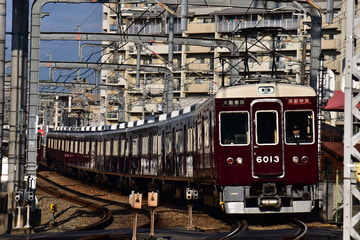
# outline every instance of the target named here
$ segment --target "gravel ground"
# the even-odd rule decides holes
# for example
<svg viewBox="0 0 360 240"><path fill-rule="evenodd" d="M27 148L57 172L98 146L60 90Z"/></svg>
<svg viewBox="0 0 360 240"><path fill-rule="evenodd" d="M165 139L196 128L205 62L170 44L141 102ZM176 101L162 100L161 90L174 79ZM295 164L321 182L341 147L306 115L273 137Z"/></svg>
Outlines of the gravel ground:
<svg viewBox="0 0 360 240"><path fill-rule="evenodd" d="M36 232L60 232L72 230L78 227L84 226L97 221L100 219L98 215L85 208L58 198L51 197L45 193L38 190L36 195L38 200L38 208L41 209L41 223L33 230ZM86 185L79 181L67 178L57 173L43 171L38 173L44 175L54 181L74 190L95 196L128 204L128 197L116 192L110 193L95 186ZM165 228L190 229L188 215L188 209L176 208L160 206L154 210L158 220L156 228ZM192 221L193 225L191 229L196 229L204 231L216 232L220 231L229 232L232 227L222 222L213 218L207 214L199 211L194 211ZM105 206L113 211L114 223L106 229L132 228L134 216L134 213L128 213L122 214L123 210L114 208L110 206ZM149 223L149 219L148 215L138 214L138 226ZM57 212L53 215L50 211L50 204L57 204Z"/></svg>
<svg viewBox="0 0 360 240"><path fill-rule="evenodd" d="M39 202L38 207L41 211L41 223L33 230L36 232L62 232L72 230L78 227L85 226L99 220L99 216L86 208L77 205L59 198L52 197L38 190L37 197ZM194 211L192 220L193 226L190 228L189 224L188 211L186 207L178 208L164 206L160 206L154 210L158 220L156 228L178 229L196 229L201 231L216 232L230 232L233 227L221 221L210 216L206 213L198 211ZM110 192L103 190L96 186L90 186L85 184L80 181L64 177L58 173L42 171L38 173L48 177L52 180L74 190L90 195L99 197L123 203L128 204L129 196L124 196L117 192ZM104 205L113 212L114 223L106 229L114 229L133 228L134 213L125 211L124 207ZM254 225L249 226L249 230L267 230L287 228L293 228L285 223L284 225L272 225L268 226ZM306 224L311 228L336 229L335 225L314 222ZM149 214L138 214L138 226L149 224ZM49 209L50 204L57 204L57 212L53 216ZM147 205L145 201L143 204Z"/></svg>

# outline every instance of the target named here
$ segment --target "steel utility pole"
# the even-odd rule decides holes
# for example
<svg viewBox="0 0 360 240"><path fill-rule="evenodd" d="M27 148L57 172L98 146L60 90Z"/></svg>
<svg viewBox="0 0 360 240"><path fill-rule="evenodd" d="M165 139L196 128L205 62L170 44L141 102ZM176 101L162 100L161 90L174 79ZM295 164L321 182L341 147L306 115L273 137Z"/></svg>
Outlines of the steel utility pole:
<svg viewBox="0 0 360 240"><path fill-rule="evenodd" d="M360 219L360 214L359 212L353 215L353 198L360 199L360 193L357 187L355 177L353 171L354 167L353 158L360 160L360 153L354 146L360 141L360 132L354 134L354 127L353 122L354 118L360 119L360 114L356 106L359 101L359 89L355 90L353 87L353 82L352 78L355 71L359 74L356 65L357 64L354 60L354 14L355 5L354 0L345 1L347 5L346 10L346 37L345 60L345 86L344 91L345 95L344 110L344 193L343 224L343 239L347 240L352 238L359 239L360 235L354 228ZM353 95L354 91L358 93L354 98ZM355 59L358 59L359 55L355 55Z"/></svg>
<svg viewBox="0 0 360 240"><path fill-rule="evenodd" d="M0 143L2 143L3 139L3 134L4 116L4 112L5 98L4 94L5 76L5 48L6 16L6 0L0 0L0 94ZM1 148L0 155L0 176L2 172L2 161L3 153ZM0 185L0 192L4 192L6 186Z"/></svg>
<svg viewBox="0 0 360 240"><path fill-rule="evenodd" d="M24 179L26 127L26 89L27 71L28 49L28 32L29 0L13 0L13 4L12 35L11 62L12 63L11 74L11 91L10 95L11 99L10 110L10 119L9 150L9 164L8 173L9 177L8 182L8 214L13 217L17 216L14 226L16 228L22 228L24 224L23 211L24 209L21 201L15 201L15 193L17 192L24 191L25 185ZM11 226L12 222L9 222L9 226Z"/></svg>
<svg viewBox="0 0 360 240"><path fill-rule="evenodd" d="M0 0L0 94L0 110L0 141L1 145L0 158L0 176L2 175L3 153L2 145L3 139L4 112L5 98L4 94L5 76L5 42L6 20L6 0ZM6 193L7 189L6 183L1 182L0 189L0 201L4 203L0 205L0 222L5 223L0 226L0 233L5 233L7 229L7 216L8 208L7 204L8 194Z"/></svg>

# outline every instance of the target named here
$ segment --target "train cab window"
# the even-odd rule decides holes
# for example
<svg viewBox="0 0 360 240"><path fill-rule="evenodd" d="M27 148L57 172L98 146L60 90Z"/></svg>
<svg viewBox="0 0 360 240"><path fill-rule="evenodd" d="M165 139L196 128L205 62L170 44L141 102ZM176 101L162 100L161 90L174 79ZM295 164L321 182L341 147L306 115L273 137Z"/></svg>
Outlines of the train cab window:
<svg viewBox="0 0 360 240"><path fill-rule="evenodd" d="M297 143L295 144L304 143L312 143L314 139L314 131L313 133L314 120L313 111L301 110L295 111L286 111L285 114L286 141L286 143L290 144Z"/></svg>
<svg viewBox="0 0 360 240"><path fill-rule="evenodd" d="M257 144L277 144L278 142L278 131L277 116L277 112L275 111L260 111L256 112L256 136Z"/></svg>
<svg viewBox="0 0 360 240"><path fill-rule="evenodd" d="M243 144L249 144L249 140L248 113L246 112L221 112L220 115L220 136L222 145Z"/></svg>

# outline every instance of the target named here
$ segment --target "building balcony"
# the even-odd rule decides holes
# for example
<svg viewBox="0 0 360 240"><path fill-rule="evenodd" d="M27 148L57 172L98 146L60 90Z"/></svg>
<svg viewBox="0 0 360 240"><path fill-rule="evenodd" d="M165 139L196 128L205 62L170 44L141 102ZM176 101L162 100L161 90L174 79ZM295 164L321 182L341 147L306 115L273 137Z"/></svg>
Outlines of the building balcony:
<svg viewBox="0 0 360 240"><path fill-rule="evenodd" d="M125 79L121 77L108 77L106 83L108 85L124 86L126 86L126 82L127 83Z"/></svg>
<svg viewBox="0 0 360 240"><path fill-rule="evenodd" d="M129 26L128 30L127 28L127 33L130 34L140 34L149 35L168 34L169 32L167 27L164 28L162 24L158 23L160 24L137 24ZM180 25L181 24L174 24L174 33L177 34L181 34Z"/></svg>
<svg viewBox="0 0 360 240"><path fill-rule="evenodd" d="M213 71L214 67L213 64L207 63L201 64L203 63L192 63L190 64L186 64L185 69L185 70L190 71L201 71L199 72L203 71L204 72Z"/></svg>
<svg viewBox="0 0 360 240"><path fill-rule="evenodd" d="M131 105L130 109L129 107L129 112L132 113L142 113L144 111L148 113L161 113L163 111L162 106L162 104L154 103L148 103L150 104L145 104L145 109L143 105Z"/></svg>
<svg viewBox="0 0 360 240"><path fill-rule="evenodd" d="M321 42L322 49L328 50L331 49L336 49L336 41L334 40L324 40L324 38Z"/></svg>
<svg viewBox="0 0 360 240"><path fill-rule="evenodd" d="M148 45L147 48L151 51L157 54L169 54L169 45L165 44L159 45L161 44L158 44L154 45ZM181 52L182 48L182 46L177 44L174 44L174 47L173 52ZM133 49L132 54L136 54L136 50Z"/></svg>
<svg viewBox="0 0 360 240"><path fill-rule="evenodd" d="M188 28L186 32L186 34L210 33L215 33L216 31L216 23L190 23L189 25L188 23Z"/></svg>
<svg viewBox="0 0 360 240"><path fill-rule="evenodd" d="M299 27L299 22L298 20L288 19L284 19L282 20L272 20L250 21L222 21L217 24L217 32L222 33L229 32L233 32L237 30L245 29L250 28L258 28L267 27L271 28L276 27L284 28L286 30L297 30Z"/></svg>
<svg viewBox="0 0 360 240"><path fill-rule="evenodd" d="M118 120L118 116L119 116L117 112L107 112L106 115L106 120L110 121L114 121Z"/></svg>
<svg viewBox="0 0 360 240"><path fill-rule="evenodd" d="M185 48L185 52L190 53L207 53L212 52L212 48L208 47L199 46L195 46L187 45Z"/></svg>
<svg viewBox="0 0 360 240"><path fill-rule="evenodd" d="M184 91L186 93L208 93L209 91L209 83L204 83L200 84L190 84L185 86Z"/></svg>

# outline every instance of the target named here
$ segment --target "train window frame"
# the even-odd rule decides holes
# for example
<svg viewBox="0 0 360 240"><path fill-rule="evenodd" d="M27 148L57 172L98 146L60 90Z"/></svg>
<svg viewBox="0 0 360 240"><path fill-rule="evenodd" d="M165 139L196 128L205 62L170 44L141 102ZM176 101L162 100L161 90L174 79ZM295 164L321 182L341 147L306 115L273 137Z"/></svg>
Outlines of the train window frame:
<svg viewBox="0 0 360 240"><path fill-rule="evenodd" d="M255 113L255 130L254 128L255 133L256 145L274 145L274 146L279 144L279 120L278 111L274 110L257 110ZM258 123L259 116L258 118L259 113L275 113L275 126L276 128L274 130L274 141L270 142L259 142L259 132L263 133L265 131L258 131L259 121Z"/></svg>
<svg viewBox="0 0 360 240"><path fill-rule="evenodd" d="M284 113L284 138L286 144L289 145L296 145L300 144L303 145L310 145L315 143L315 114L313 110L311 109L303 109L299 110L295 109L289 109L291 110L286 110ZM311 124L309 125L304 124L304 121L300 120L294 123L292 121L291 126L289 126L288 122L288 118L287 114L290 112L295 112L299 113L304 112L310 112L312 115L311 119ZM299 141L289 141L290 139L290 135L292 131L292 127L296 125L301 131L299 132L302 134L301 132L307 132L303 130L310 126L311 136L311 141L307 140L307 138L301 137ZM297 115L296 119L299 119L299 115L298 117Z"/></svg>
<svg viewBox="0 0 360 240"><path fill-rule="evenodd" d="M248 111L223 111L219 112L219 142L221 146L246 146L250 144L250 115ZM241 137L245 137L245 143L240 142L240 143L235 142L236 138L236 134L234 134L234 138L233 141L230 139L223 138L223 132L224 132L222 128L222 115L225 114L245 114L247 118L246 120L247 126L245 126L245 133L241 134L242 135L244 135ZM238 136L238 140L240 136L240 135L239 133ZM228 141L230 142L225 142Z"/></svg>

